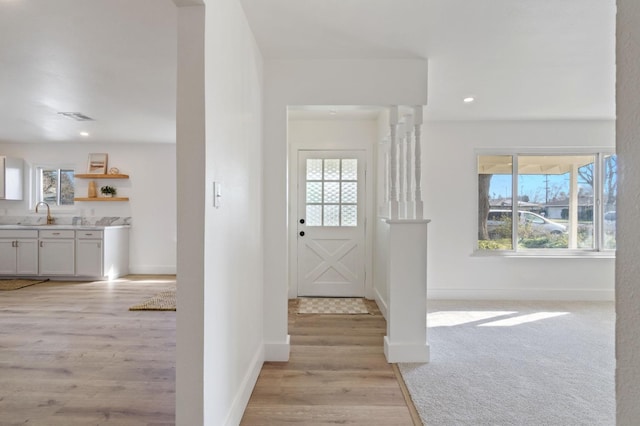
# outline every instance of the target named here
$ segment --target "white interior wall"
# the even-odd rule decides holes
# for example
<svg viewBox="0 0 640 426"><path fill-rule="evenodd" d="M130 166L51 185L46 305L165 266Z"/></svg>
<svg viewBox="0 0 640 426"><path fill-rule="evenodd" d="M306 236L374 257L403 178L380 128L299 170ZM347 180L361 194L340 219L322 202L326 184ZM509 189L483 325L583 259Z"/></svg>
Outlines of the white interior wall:
<svg viewBox="0 0 640 426"><path fill-rule="evenodd" d="M206 6L205 33L206 189L205 205L204 372L204 425L231 425L238 424L252 391L264 359L263 334L263 237L262 220L263 214L262 185L262 58L239 1L235 0L220 0ZM221 207L213 208L213 181L221 183Z"/></svg>
<svg viewBox="0 0 640 426"><path fill-rule="evenodd" d="M178 240L177 263L177 279L180 284L177 291L176 334L176 426L204 425L205 412L204 373L205 367L204 338L205 322L205 238L204 234L205 218L206 181L205 140L206 128L205 105L205 67L204 42L205 6L190 6L190 2L176 0L177 5L187 4L178 8L177 53L176 146L178 201L177 216Z"/></svg>
<svg viewBox="0 0 640 426"><path fill-rule="evenodd" d="M639 214L640 196L640 106L638 99L640 91L640 3L635 0L617 0L617 86L616 90L617 108L617 150L619 157L619 193L617 209L617 242L618 252L616 262L616 388L617 413L616 425L627 426L637 425L640 418L640 362L638 355L640 351L640 294L638 290L638 278L640 274L640 243L640 228L637 223Z"/></svg>
<svg viewBox="0 0 640 426"><path fill-rule="evenodd" d="M355 60L265 60L264 152L263 157L265 198L264 211L264 237L269 245L265 245L264 270L264 306L265 360L282 361L289 359L289 338L287 332L287 310L289 267L289 250L288 179L287 106L299 105L426 105L427 89L427 60Z"/></svg>
<svg viewBox="0 0 640 426"><path fill-rule="evenodd" d="M129 202L76 202L72 210L52 208L53 216L132 216L130 235L130 272L136 274L172 274L176 272L176 185L175 144L96 144L58 143L32 143L28 144L0 144L0 154L25 159L25 199L21 201L0 201L0 214L14 216L35 214L30 208L29 198L33 188L33 167L40 165L64 166L71 167L78 173L86 173L88 154L98 152L108 153L108 165L119 169L121 173L131 175L129 180L97 180L97 186L108 185L116 187L119 195L131 198ZM80 197L86 196L89 179L75 179L75 194Z"/></svg>
<svg viewBox="0 0 640 426"><path fill-rule="evenodd" d="M377 137L377 123L375 119L361 119L357 120L341 119L331 120L288 120L288 135L290 163L290 176L289 187L295 189L298 185L298 166L297 151L303 149L342 150L349 149L366 151L367 169L366 194L374 194L375 165L373 159L373 153ZM365 257L366 267L365 298L373 298L372 250L374 213L374 196L366 196L365 205L367 221L366 226L366 250ZM297 298L297 232L291 232L289 242L290 257L289 292L289 298ZM289 214L290 220L289 226L295 230L298 218L297 207L298 203L297 190L290 192Z"/></svg>
<svg viewBox="0 0 640 426"><path fill-rule="evenodd" d="M429 226L428 265L428 294L429 298L508 299L546 299L613 300L614 272L614 259L589 257L575 258L536 258L485 256L473 256L477 235L477 178L476 159L479 149L502 148L506 149L547 148L555 150L561 147L613 147L615 138L614 121L535 121L433 122L423 124L423 191L425 202L425 217L432 220Z"/></svg>

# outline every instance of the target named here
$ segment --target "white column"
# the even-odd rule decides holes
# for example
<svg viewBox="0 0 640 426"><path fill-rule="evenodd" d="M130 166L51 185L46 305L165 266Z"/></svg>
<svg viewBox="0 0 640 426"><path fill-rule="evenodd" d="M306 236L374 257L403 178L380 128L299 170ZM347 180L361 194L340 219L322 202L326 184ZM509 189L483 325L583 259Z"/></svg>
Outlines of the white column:
<svg viewBox="0 0 640 426"><path fill-rule="evenodd" d="M387 315L387 334L384 339L384 352L388 363L407 362L429 362L430 353L427 338L427 326L426 322L427 304L426 296L427 288L426 278L427 270L427 228L428 220L387 220L388 228L387 254L388 258L387 273L388 292Z"/></svg>
<svg viewBox="0 0 640 426"><path fill-rule="evenodd" d="M415 219L415 204L413 200L413 189L412 184L413 180L411 159L412 161L412 148L411 141L414 130L414 123L413 116L409 114L405 115L406 135L406 190L405 195L406 209L406 213L405 217L408 219Z"/></svg>
<svg viewBox="0 0 640 426"><path fill-rule="evenodd" d="M405 176L405 157L404 153L406 132L404 123L400 123L397 127L398 143L398 162L399 166L398 181L398 193L399 207L398 218L402 219L407 217L406 212L405 189L405 185L406 181Z"/></svg>
<svg viewBox="0 0 640 426"><path fill-rule="evenodd" d="M398 121L398 106L392 106L390 109L390 167L390 174L389 178L390 184L390 215L391 219L398 219L399 208L398 207L398 195L397 184L398 180L397 178L398 172L397 165L398 167L397 154L397 134L396 136Z"/></svg>
<svg viewBox="0 0 640 426"><path fill-rule="evenodd" d="M415 145L415 153L414 157L415 165L415 210L416 212L415 219L424 219L424 210L422 198L421 181L421 128L423 121L423 106L415 106L414 111Z"/></svg>

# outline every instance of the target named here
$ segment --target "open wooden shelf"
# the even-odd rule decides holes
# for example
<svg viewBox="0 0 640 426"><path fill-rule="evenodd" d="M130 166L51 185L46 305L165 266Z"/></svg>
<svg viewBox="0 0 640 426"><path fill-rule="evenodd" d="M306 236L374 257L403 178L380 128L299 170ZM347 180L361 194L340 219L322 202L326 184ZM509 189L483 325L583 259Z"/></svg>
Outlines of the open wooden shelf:
<svg viewBox="0 0 640 426"><path fill-rule="evenodd" d="M86 179L128 179L130 175L124 174L74 174L75 178Z"/></svg>
<svg viewBox="0 0 640 426"><path fill-rule="evenodd" d="M74 198L74 201L83 202L94 202L103 201L107 202L120 201L129 201L129 197L94 197L90 198L86 197L82 197L80 198Z"/></svg>

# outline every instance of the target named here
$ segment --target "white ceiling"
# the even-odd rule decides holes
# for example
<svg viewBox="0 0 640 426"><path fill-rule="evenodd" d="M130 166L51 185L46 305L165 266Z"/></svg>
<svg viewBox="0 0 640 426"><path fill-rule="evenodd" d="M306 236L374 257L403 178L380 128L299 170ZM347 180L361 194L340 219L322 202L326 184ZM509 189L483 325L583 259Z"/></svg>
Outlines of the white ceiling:
<svg viewBox="0 0 640 426"><path fill-rule="evenodd" d="M615 117L614 86L615 0L240 0L265 58L428 58L430 62L428 120L484 119L611 119ZM111 142L172 142L175 138L176 9L172 0L0 0L0 142L78 141ZM91 122L76 122L58 115L59 111L81 112L95 119ZM473 104L462 104L462 97L476 96ZM372 110L351 108L363 118ZM88 138L79 137L79 131L91 132ZM310 108L308 114L318 114L318 109ZM215 7L215 0L208 0L209 7Z"/></svg>

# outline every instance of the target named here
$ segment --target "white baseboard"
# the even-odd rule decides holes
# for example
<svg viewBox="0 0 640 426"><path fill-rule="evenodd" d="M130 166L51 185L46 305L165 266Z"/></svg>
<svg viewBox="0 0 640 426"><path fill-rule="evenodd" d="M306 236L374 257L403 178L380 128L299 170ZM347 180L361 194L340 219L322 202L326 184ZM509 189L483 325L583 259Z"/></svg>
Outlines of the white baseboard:
<svg viewBox="0 0 640 426"><path fill-rule="evenodd" d="M264 360L267 361L281 362L285 362L289 360L290 348L290 337L288 334L285 342L264 342Z"/></svg>
<svg viewBox="0 0 640 426"><path fill-rule="evenodd" d="M239 425L256 383L264 361L264 348L260 348L254 356L248 369L242 381L240 388L237 392L225 421L224 425L234 426Z"/></svg>
<svg viewBox="0 0 640 426"><path fill-rule="evenodd" d="M615 301L615 294L614 290L575 289L487 289L462 288L455 289L435 288L431 288L427 287L427 299L438 300L529 300L552 301Z"/></svg>
<svg viewBox="0 0 640 426"><path fill-rule="evenodd" d="M176 265L129 265L129 274L150 275L176 275Z"/></svg>
<svg viewBox="0 0 640 426"><path fill-rule="evenodd" d="M375 294L374 299L384 318L387 319L388 313L388 307L387 303L379 292L378 288L373 290Z"/></svg>
<svg viewBox="0 0 640 426"><path fill-rule="evenodd" d="M417 343L415 344L408 343L398 344L389 343L388 336L384 336L384 353L386 358L389 363L409 362L424 363L428 363L430 360L430 348L428 343L424 344Z"/></svg>

